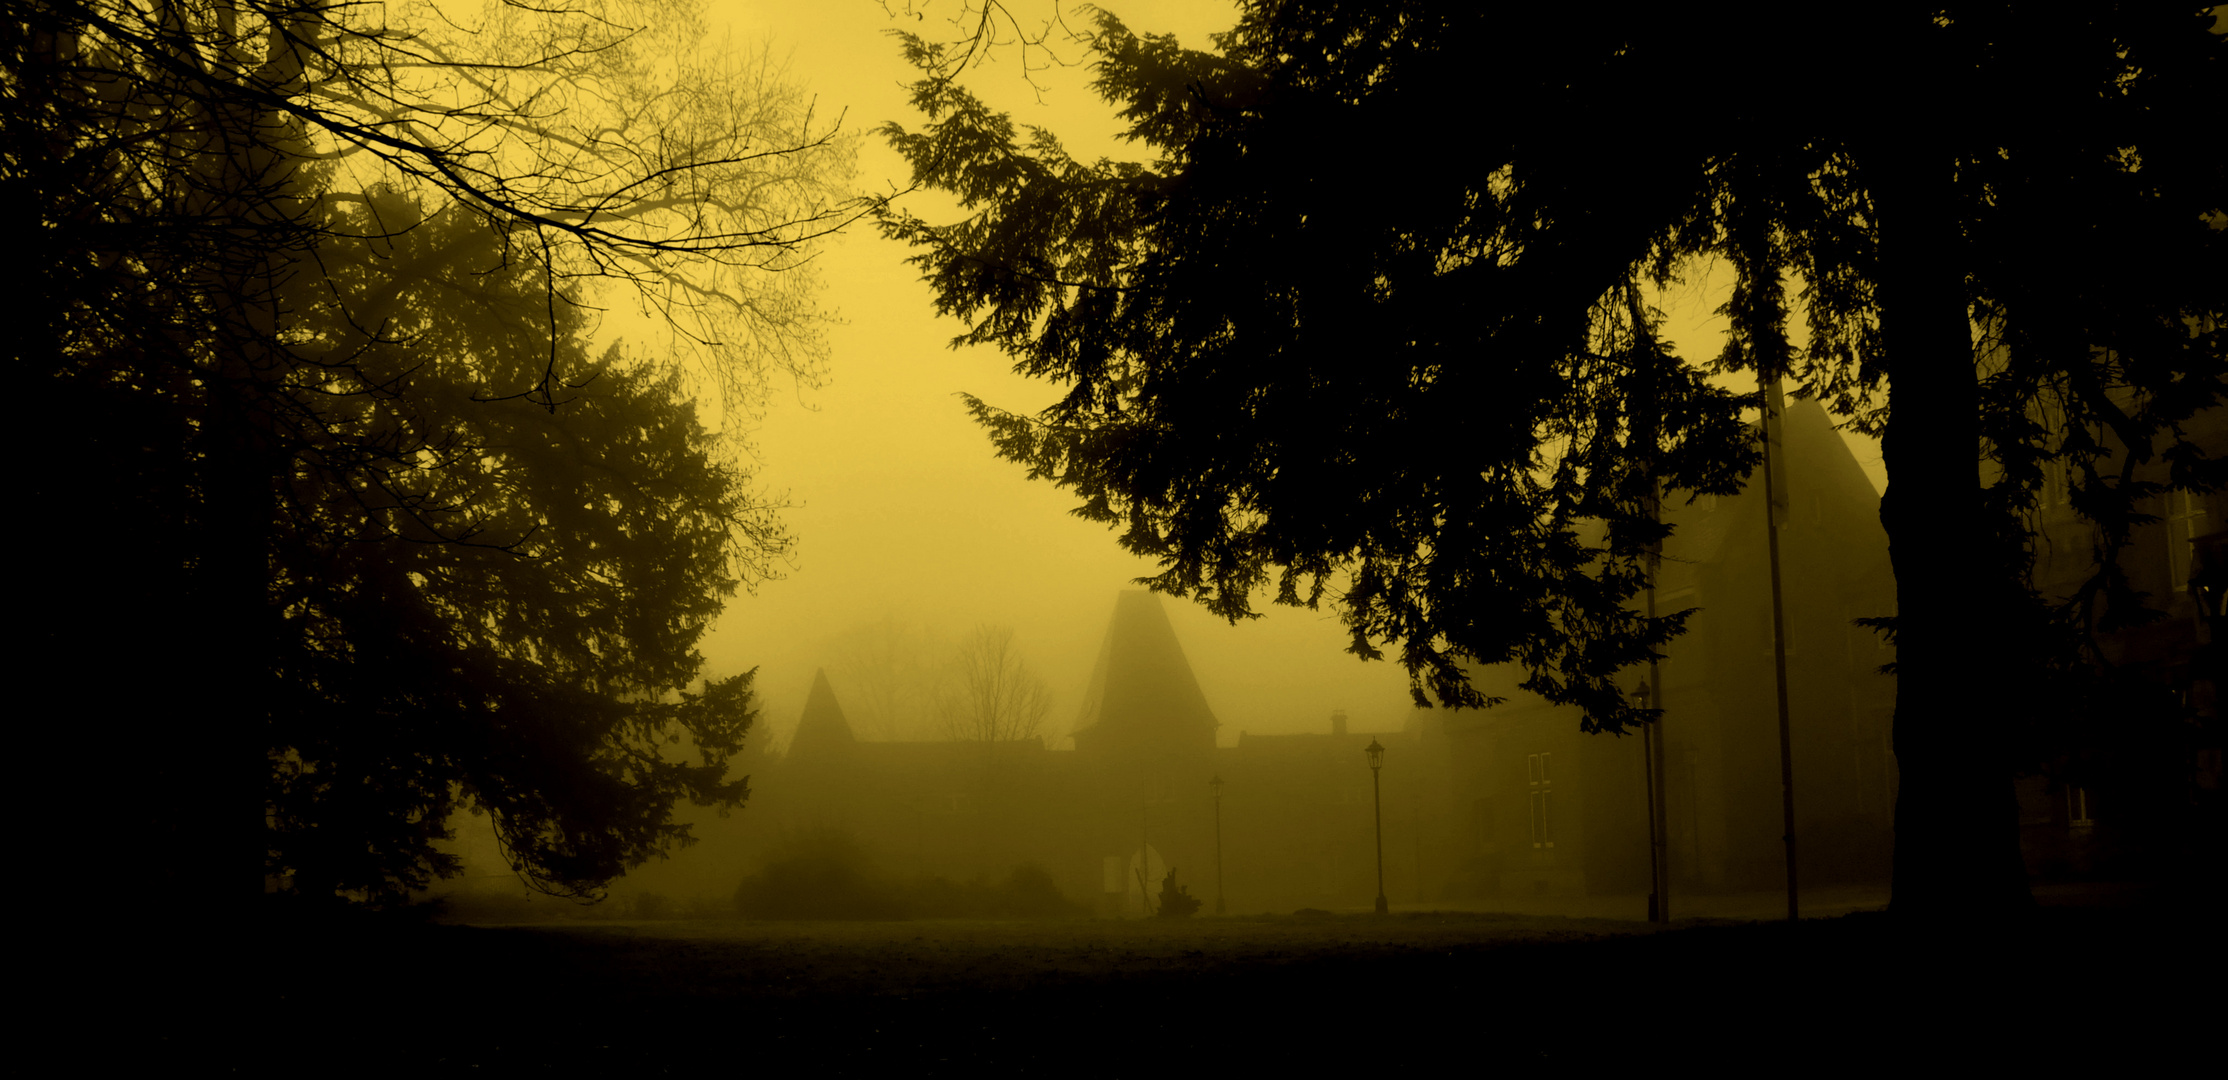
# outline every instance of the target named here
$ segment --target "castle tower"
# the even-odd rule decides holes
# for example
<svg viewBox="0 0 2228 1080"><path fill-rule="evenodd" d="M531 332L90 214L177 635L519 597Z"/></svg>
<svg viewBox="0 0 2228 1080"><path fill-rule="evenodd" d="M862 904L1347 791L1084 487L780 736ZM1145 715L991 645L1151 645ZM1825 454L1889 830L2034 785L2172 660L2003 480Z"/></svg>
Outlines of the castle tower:
<svg viewBox="0 0 2228 1080"><path fill-rule="evenodd" d="M793 760L830 760L847 757L855 746L857 740L823 670L816 670L815 680L797 729L789 745L788 756Z"/></svg>
<svg viewBox="0 0 2228 1080"><path fill-rule="evenodd" d="M1147 590L1124 590L1118 596L1074 733L1078 752L1117 758L1159 757L1174 754L1212 752L1217 724L1158 597Z"/></svg>

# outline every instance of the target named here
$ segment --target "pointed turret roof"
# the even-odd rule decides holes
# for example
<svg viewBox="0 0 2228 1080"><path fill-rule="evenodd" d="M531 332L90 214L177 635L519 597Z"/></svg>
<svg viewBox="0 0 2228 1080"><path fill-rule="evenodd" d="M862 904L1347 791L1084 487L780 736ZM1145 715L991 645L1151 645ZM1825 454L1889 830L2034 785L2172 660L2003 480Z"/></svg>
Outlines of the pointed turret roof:
<svg viewBox="0 0 2228 1080"><path fill-rule="evenodd" d="M1821 499L1833 506L1852 509L1858 516L1876 516L1879 495L1823 406L1815 400L1792 399L1787 402L1781 436L1785 450L1780 466L1788 471L1784 489L1800 504L1809 507ZM1737 513L1697 513L1686 510L1683 494L1666 502L1666 510L1678 528L1664 548L1666 557L1684 563L1714 563L1723 560L1728 539L1737 536L1755 538L1749 519ZM1763 475L1761 468L1752 474L1741 492L1727 498L1731 505L1748 506L1748 500L1763 498Z"/></svg>
<svg viewBox="0 0 2228 1080"><path fill-rule="evenodd" d="M797 728L789 746L789 756L793 758L826 756L847 751L857 741L823 669L819 669Z"/></svg>
<svg viewBox="0 0 2228 1080"><path fill-rule="evenodd" d="M1140 752L1213 748L1217 723L1157 595L1145 590L1124 590L1118 596L1074 733L1079 751Z"/></svg>

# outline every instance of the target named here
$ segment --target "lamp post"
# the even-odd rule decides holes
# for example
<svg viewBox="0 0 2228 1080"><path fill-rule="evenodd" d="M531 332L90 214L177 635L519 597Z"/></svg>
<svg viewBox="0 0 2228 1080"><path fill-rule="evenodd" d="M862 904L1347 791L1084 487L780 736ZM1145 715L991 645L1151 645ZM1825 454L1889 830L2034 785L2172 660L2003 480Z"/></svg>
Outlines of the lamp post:
<svg viewBox="0 0 2228 1080"><path fill-rule="evenodd" d="M1648 824L1650 884L1647 900L1647 918L1650 923L1668 921L1663 892L1665 843L1657 812L1660 803L1655 766L1657 759L1657 729L1660 719L1655 723L1643 725L1643 773ZM1643 680L1634 695L1644 709L1651 707L1654 688L1652 681ZM1652 582L1648 602L1653 617ZM1650 661L1651 673L1654 673L1654 662Z"/></svg>
<svg viewBox="0 0 2228 1080"><path fill-rule="evenodd" d="M1216 857L1216 893L1215 914L1219 916L1225 914L1222 862L1222 836L1220 828L1220 802L1224 783L1217 773L1209 782L1214 798L1214 810Z"/></svg>
<svg viewBox="0 0 2228 1080"><path fill-rule="evenodd" d="M1388 914L1389 907L1384 888L1382 828L1381 795L1381 766L1385 749L1373 737L1371 743L1364 750L1372 771L1373 785L1373 806L1375 819L1378 891L1375 902L1376 914Z"/></svg>

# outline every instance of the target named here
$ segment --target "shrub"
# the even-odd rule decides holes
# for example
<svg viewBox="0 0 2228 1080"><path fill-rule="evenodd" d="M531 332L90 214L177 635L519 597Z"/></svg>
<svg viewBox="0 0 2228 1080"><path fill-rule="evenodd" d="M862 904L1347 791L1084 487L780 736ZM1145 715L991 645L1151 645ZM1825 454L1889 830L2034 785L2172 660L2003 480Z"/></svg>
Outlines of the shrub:
<svg viewBox="0 0 2228 1080"><path fill-rule="evenodd" d="M1000 888L998 899L1003 907L996 913L1004 917L1023 918L1050 918L1079 916L1088 912L1084 905L1069 899L1060 891L1047 870L1038 864L1031 862L1017 866Z"/></svg>
<svg viewBox="0 0 2228 1080"><path fill-rule="evenodd" d="M735 909L744 916L759 919L1043 918L1076 917L1086 909L1062 895L1048 871L1033 863L1023 863L997 883L982 878L960 883L941 876L923 875L901 884L879 875L862 846L848 832L817 830L790 838L760 871L745 878L735 894Z"/></svg>
<svg viewBox="0 0 2228 1080"><path fill-rule="evenodd" d="M878 879L863 848L847 833L834 830L815 830L793 838L758 873L745 878L735 894L735 908L746 917L761 919L896 919L906 914L894 891Z"/></svg>
<svg viewBox="0 0 2228 1080"><path fill-rule="evenodd" d="M1030 862L1016 867L1003 881L994 883L981 878L961 884L939 876L924 876L915 880L905 893L907 912L914 917L943 918L1058 918L1084 915L1085 907L1063 896L1044 867Z"/></svg>
<svg viewBox="0 0 2228 1080"><path fill-rule="evenodd" d="M522 890L484 890L458 890L438 895L434 899L442 908L440 917L443 921L464 922L506 923L532 921L538 916L547 918L565 906L546 900L537 906Z"/></svg>

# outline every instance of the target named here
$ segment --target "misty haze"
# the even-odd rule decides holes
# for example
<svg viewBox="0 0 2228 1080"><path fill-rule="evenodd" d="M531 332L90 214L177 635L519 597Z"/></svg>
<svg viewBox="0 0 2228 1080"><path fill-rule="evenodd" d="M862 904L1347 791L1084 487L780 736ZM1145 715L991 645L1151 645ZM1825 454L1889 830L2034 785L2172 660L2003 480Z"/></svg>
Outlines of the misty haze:
<svg viewBox="0 0 2228 1080"><path fill-rule="evenodd" d="M22 758L49 813L32 908L53 963L30 1033L87 1030L65 1059L298 1074L752 1070L853 1075L1587 1069L2174 1068L2200 1044L2227 880L2219 690L2228 557L2228 167L2215 138L2228 9L2137 6L1632 11L1399 0L1126 0L1095 6L953 0L428 1L8 0L0 113L16 357L30 366L31 499L58 526L25 551L42 742Z"/></svg>

